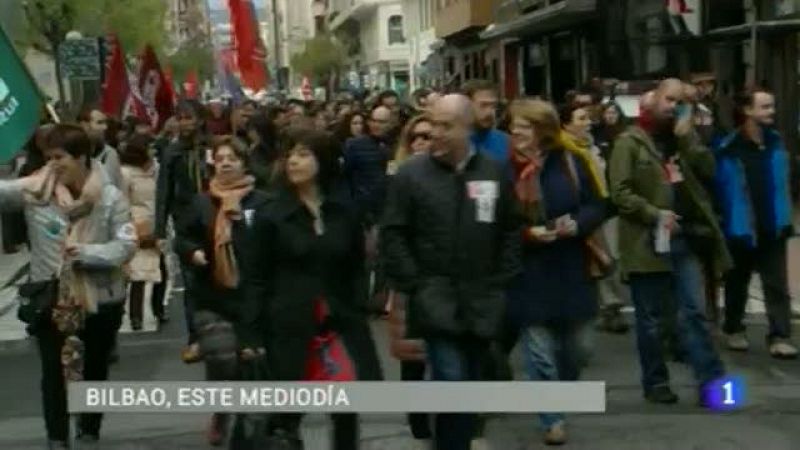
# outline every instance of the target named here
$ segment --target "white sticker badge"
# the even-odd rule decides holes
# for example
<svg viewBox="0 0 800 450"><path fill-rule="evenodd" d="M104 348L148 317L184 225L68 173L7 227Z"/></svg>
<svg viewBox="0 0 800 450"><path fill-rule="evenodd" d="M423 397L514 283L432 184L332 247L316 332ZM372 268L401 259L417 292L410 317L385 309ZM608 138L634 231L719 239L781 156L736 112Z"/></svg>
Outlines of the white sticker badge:
<svg viewBox="0 0 800 450"><path fill-rule="evenodd" d="M244 212L245 223L247 227L251 227L253 223L253 219L255 211L254 209L245 209Z"/></svg>
<svg viewBox="0 0 800 450"><path fill-rule="evenodd" d="M467 183L467 191L470 199L475 200L476 221L480 223L494 223L497 198L499 197L499 190L498 183L494 181L471 181Z"/></svg>

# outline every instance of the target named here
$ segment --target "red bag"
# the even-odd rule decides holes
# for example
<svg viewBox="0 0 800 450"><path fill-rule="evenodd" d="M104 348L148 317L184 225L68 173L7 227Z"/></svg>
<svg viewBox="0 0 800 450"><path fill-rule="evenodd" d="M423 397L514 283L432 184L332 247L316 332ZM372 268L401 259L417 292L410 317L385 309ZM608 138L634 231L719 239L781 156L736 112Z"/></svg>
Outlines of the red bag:
<svg viewBox="0 0 800 450"><path fill-rule="evenodd" d="M309 344L308 358L306 362L305 381L353 381L357 380L355 365L342 341L340 336L331 330L315 335ZM327 306L323 299L319 299L315 302L314 309L315 322L319 325L323 323L328 314Z"/></svg>

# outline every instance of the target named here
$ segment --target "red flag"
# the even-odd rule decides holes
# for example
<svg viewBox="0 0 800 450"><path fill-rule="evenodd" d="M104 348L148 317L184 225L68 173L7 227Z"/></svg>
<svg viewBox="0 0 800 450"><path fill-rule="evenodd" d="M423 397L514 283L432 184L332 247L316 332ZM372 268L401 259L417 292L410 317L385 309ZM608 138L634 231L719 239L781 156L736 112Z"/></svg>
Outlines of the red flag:
<svg viewBox="0 0 800 450"><path fill-rule="evenodd" d="M120 118L123 114L123 110L130 94L130 87L122 49L120 43L114 35L108 37L109 44L111 45L111 56L107 61L105 78L102 90L101 106L104 113L110 116Z"/></svg>
<svg viewBox="0 0 800 450"><path fill-rule="evenodd" d="M130 90L123 109L122 118L133 116L149 122L151 121L151 108L148 107L143 99L140 91L138 87L139 83L135 74L131 72L127 74L129 82Z"/></svg>
<svg viewBox="0 0 800 450"><path fill-rule="evenodd" d="M265 63L267 55L265 47L259 35L257 17L254 6L251 0L228 0L232 26L233 40L236 50L238 68L244 85L255 91L267 88L267 74L265 68Z"/></svg>
<svg viewBox="0 0 800 450"><path fill-rule="evenodd" d="M161 68L152 46L147 45L141 57L141 63L139 73L138 85L142 100L143 100L148 108L148 115L151 123L155 129L159 130L166 120L173 115L174 111L173 92Z"/></svg>
<svg viewBox="0 0 800 450"><path fill-rule="evenodd" d="M173 104L177 103L178 98L174 88L173 79L172 68L168 66L164 70L164 75L165 81L170 93L172 100Z"/></svg>
<svg viewBox="0 0 800 450"><path fill-rule="evenodd" d="M186 76L186 79L184 83L184 88L185 96L190 99L197 99L198 97L199 84L197 75L195 71L191 70Z"/></svg>

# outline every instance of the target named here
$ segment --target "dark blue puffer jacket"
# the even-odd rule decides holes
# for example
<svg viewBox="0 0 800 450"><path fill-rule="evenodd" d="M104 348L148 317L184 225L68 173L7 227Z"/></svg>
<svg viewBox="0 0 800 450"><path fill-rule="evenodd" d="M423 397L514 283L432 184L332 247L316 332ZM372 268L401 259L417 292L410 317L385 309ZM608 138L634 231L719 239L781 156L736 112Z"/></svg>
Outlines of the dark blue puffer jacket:
<svg viewBox="0 0 800 450"><path fill-rule="evenodd" d="M392 158L390 145L372 136L367 135L349 139L346 143L344 151L344 174L364 222L368 225L374 224L381 216L388 183L387 169L388 161Z"/></svg>

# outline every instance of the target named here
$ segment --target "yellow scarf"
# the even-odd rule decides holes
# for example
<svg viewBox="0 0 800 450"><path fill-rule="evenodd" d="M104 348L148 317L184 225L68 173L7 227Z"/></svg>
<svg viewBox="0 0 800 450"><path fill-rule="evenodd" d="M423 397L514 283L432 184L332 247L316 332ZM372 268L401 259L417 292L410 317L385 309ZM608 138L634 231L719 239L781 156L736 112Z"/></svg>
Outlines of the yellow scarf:
<svg viewBox="0 0 800 450"><path fill-rule="evenodd" d="M559 142L563 148L581 159L589 170L589 173L595 187L596 191L603 199L609 196L607 187L603 177L600 173L600 170L591 155L590 150L592 143L588 140L582 140L567 133L562 130L558 138Z"/></svg>

